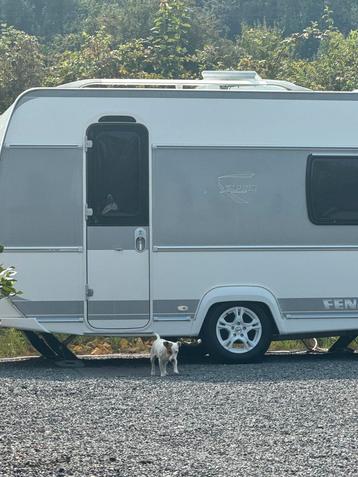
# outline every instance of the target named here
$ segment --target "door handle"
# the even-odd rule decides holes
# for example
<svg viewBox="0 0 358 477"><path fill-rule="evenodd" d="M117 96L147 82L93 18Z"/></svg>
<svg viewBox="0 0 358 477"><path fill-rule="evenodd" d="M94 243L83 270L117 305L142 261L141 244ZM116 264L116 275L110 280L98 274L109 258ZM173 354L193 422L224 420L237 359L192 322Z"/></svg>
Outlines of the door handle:
<svg viewBox="0 0 358 477"><path fill-rule="evenodd" d="M146 230L143 228L139 228L135 230L135 248L138 252L142 252L145 250L146 246Z"/></svg>

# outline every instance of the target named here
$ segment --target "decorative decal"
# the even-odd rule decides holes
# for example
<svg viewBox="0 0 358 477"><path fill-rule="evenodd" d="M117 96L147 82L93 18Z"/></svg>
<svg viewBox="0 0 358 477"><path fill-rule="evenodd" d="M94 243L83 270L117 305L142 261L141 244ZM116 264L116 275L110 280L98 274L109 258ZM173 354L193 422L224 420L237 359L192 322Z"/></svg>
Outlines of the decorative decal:
<svg viewBox="0 0 358 477"><path fill-rule="evenodd" d="M250 194L257 192L257 185L250 181L255 177L256 174L251 172L247 172L245 173L239 173L231 175L227 175L218 177L218 185L220 193L227 197L234 202L238 204L248 204Z"/></svg>
<svg viewBox="0 0 358 477"><path fill-rule="evenodd" d="M323 304L325 309L328 310L357 310L358 308L358 299L356 298L326 298L328 299L323 299Z"/></svg>

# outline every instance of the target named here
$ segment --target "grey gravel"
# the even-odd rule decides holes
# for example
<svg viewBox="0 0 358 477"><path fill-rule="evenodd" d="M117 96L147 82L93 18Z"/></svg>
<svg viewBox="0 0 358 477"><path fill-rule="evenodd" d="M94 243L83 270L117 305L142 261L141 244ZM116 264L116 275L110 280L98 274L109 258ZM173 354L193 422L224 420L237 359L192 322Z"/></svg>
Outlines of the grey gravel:
<svg viewBox="0 0 358 477"><path fill-rule="evenodd" d="M261 364L234 366L207 363L179 364L180 376L150 377L148 360L142 358L87 361L86 367L79 369L55 368L37 359L18 362L0 362L0 475L21 477L64 476L82 477L193 476L337 476L358 475L357 456L357 382L358 356L354 355L341 359L325 356L268 356Z"/></svg>

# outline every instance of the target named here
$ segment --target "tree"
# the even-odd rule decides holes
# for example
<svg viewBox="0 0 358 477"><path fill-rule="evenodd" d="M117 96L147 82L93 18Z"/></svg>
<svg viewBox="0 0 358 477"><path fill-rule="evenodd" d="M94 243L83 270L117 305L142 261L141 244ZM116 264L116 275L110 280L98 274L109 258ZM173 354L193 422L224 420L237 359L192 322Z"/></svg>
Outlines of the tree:
<svg viewBox="0 0 358 477"><path fill-rule="evenodd" d="M100 2L97 0L80 0L78 16L73 19L72 31L84 31L90 34L94 34L104 27L117 43L125 43L137 39L149 37L154 17L159 7L159 0L104 0Z"/></svg>
<svg viewBox="0 0 358 477"><path fill-rule="evenodd" d="M79 50L71 51L66 51L56 57L54 65L49 68L49 73L46 82L49 85L57 85L81 79L90 78L111 78L116 76L119 67L117 58L112 46L112 37L103 28L93 35L82 33L82 45Z"/></svg>
<svg viewBox="0 0 358 477"><path fill-rule="evenodd" d="M212 14L217 18L222 29L229 38L233 39L241 34L241 29L243 24L254 26L265 24L269 27L276 27L283 31L284 35L287 36L297 31L301 31L312 22L319 21L327 4L331 7L334 13L334 20L339 30L346 34L351 30L358 28L358 6L356 0L197 0L197 3L204 9Z"/></svg>
<svg viewBox="0 0 358 477"><path fill-rule="evenodd" d="M192 27L191 22L189 3L185 0L161 0L160 7L154 20L154 27L151 29L152 35L149 39L152 52L153 69L155 73L168 78L177 78L187 76L186 69L186 65L189 61L189 34Z"/></svg>
<svg viewBox="0 0 358 477"><path fill-rule="evenodd" d="M192 61L196 66L198 76L203 70L222 70L235 69L239 62L239 55L237 45L230 40L221 38L213 43L208 43L201 49L196 51L192 58Z"/></svg>
<svg viewBox="0 0 358 477"><path fill-rule="evenodd" d="M118 46L114 52L113 52L117 60L118 67L117 68L117 76L124 78L154 78L159 76L155 74L153 68L150 48L145 40L137 39Z"/></svg>
<svg viewBox="0 0 358 477"><path fill-rule="evenodd" d="M330 31L322 41L318 52L317 59L314 64L317 78L319 78L322 85L322 89L335 90L350 90L358 88L358 59L357 55L358 43L358 31L354 30L346 37L341 33L337 31Z"/></svg>
<svg viewBox="0 0 358 477"><path fill-rule="evenodd" d="M358 6L356 0L140 0L0 0L0 21L7 20L26 31L3 25L0 30L0 111L7 107L21 91L30 87L43 85L52 86L89 77L146 77L189 78L198 77L203 69L251 69L266 77L289 80L314 89L350 90L357 87L357 31L349 28L358 28ZM28 32L36 33L37 37L29 35Z"/></svg>
<svg viewBox="0 0 358 477"><path fill-rule="evenodd" d="M65 34L72 25L72 19L78 17L79 7L79 0L0 0L0 21L11 25L30 34L47 39L57 34Z"/></svg>
<svg viewBox="0 0 358 477"><path fill-rule="evenodd" d="M326 90L351 90L358 87L358 61L356 53L358 46L358 30L352 31L346 36L336 28L332 10L326 5L320 22L314 22L302 32L290 36L290 41L295 44L296 52L300 50L300 45L307 43L312 45L312 41L315 41L317 45L315 54L312 61L305 61L298 59L290 63L287 63L281 71L285 78L313 89Z"/></svg>
<svg viewBox="0 0 358 477"><path fill-rule="evenodd" d="M291 41L287 41L284 37L282 31L276 28L269 28L266 26L252 27L244 26L242 33L237 43L238 49L239 61L236 69L254 70L265 78L276 78L280 76L281 70L286 62L290 60L294 57L294 47Z"/></svg>
<svg viewBox="0 0 358 477"><path fill-rule="evenodd" d="M0 29L0 111L8 107L18 94L31 87L40 86L44 75L44 70L43 57L39 43L36 38L18 30L10 26L2 25Z"/></svg>

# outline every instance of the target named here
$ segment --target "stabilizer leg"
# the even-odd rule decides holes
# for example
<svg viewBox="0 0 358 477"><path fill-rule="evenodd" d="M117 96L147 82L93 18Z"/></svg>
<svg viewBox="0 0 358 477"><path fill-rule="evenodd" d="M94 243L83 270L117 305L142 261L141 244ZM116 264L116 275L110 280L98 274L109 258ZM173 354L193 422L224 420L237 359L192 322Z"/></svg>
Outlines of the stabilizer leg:
<svg viewBox="0 0 358 477"><path fill-rule="evenodd" d="M32 331L24 330L23 332L33 347L45 358L53 361L56 365L64 367L79 367L85 365L82 361L78 359L74 353L68 349L65 343L60 341L53 335L49 333L37 333Z"/></svg>
<svg viewBox="0 0 358 477"><path fill-rule="evenodd" d="M69 360L76 360L78 359L76 355L69 350L66 345L61 342L53 335L48 333L44 333L42 336L44 340L47 344L60 358L60 359Z"/></svg>
<svg viewBox="0 0 358 477"><path fill-rule="evenodd" d="M352 353L355 351L348 347L348 346L351 342L357 338L358 334L356 333L353 333L342 336L340 336L336 342L329 348L328 352L333 353Z"/></svg>
<svg viewBox="0 0 358 477"><path fill-rule="evenodd" d="M47 359L51 360L55 360L60 358L59 357L47 344L42 338L41 334L38 334L32 331L27 330L23 330L23 333L26 337L30 343L41 355Z"/></svg>

